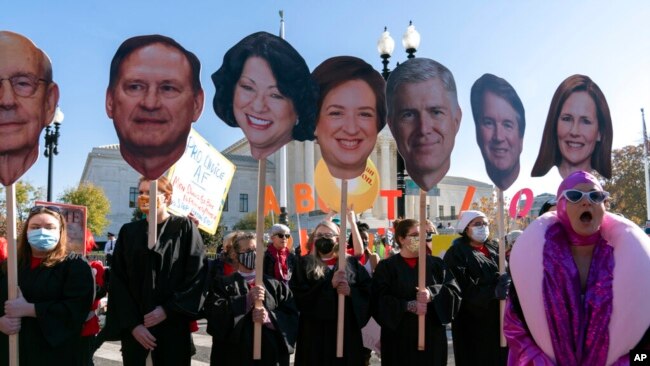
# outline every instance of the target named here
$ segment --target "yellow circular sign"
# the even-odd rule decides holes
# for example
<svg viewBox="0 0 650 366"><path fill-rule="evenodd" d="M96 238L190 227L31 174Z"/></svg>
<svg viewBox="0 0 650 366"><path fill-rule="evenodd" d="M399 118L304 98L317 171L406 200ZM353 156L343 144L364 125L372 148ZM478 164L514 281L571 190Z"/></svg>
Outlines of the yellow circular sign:
<svg viewBox="0 0 650 366"><path fill-rule="evenodd" d="M353 206L355 212L362 212L372 207L380 189L380 181L378 172L372 160L368 159L365 169L361 176L348 180L348 195L347 200L348 206ZM341 212L341 180L333 177L330 173L323 159L320 159L315 169L314 175L315 187L318 196L327 204L329 208L337 212Z"/></svg>

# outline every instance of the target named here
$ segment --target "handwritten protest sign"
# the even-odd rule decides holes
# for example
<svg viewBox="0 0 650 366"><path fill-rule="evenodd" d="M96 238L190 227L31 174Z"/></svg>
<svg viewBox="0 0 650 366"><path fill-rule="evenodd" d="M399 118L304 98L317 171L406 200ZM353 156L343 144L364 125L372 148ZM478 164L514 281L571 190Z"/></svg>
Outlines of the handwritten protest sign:
<svg viewBox="0 0 650 366"><path fill-rule="evenodd" d="M70 250L76 253L85 254L85 238L87 219L87 209L85 206L57 203L42 201L35 201L35 206L52 206L60 208L61 214L64 218L66 222L67 240L67 245Z"/></svg>
<svg viewBox="0 0 650 366"><path fill-rule="evenodd" d="M199 228L211 234L215 233L217 229L227 193L229 189L236 167L193 129L192 129L188 137L186 149L183 155L169 171L168 178L173 186L174 192L169 211L179 215L187 215L191 213L199 220Z"/></svg>

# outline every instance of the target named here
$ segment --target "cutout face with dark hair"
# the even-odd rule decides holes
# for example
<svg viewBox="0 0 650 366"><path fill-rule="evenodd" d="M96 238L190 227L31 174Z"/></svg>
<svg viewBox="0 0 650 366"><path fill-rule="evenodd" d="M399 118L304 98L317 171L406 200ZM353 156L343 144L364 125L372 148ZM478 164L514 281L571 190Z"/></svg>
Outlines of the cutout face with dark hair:
<svg viewBox="0 0 650 366"><path fill-rule="evenodd" d="M221 67L211 75L216 89L213 104L214 110L218 117L230 126L241 128L249 143L251 154L256 160L264 159L292 140L304 141L313 140L317 87L311 78L308 66L300 54L287 42L281 38L266 32L258 32L245 37L226 52Z"/></svg>
<svg viewBox="0 0 650 366"><path fill-rule="evenodd" d="M106 110L108 117L112 119L120 142L120 150L123 157L134 169L149 179L157 179L181 157L185 150L191 124L199 118L203 107L204 94L202 89L195 90L192 83L192 70L188 58L177 48L161 43L152 43L134 50L124 58L119 68L118 78L113 87L108 89L106 95Z"/></svg>
<svg viewBox="0 0 650 366"><path fill-rule="evenodd" d="M233 113L237 123L244 133L251 147L251 154L258 159L264 158L292 140L292 130L297 121L297 114L293 106L293 102L280 92L277 85L277 81L267 61L259 57L253 56L248 58L244 64L243 70L235 87L233 99Z"/></svg>
<svg viewBox="0 0 650 366"><path fill-rule="evenodd" d="M605 178L611 178L611 152L613 137L612 119L606 99L599 87L588 76L576 74L565 79L557 88L552 98L547 117L538 156L531 173L533 177L544 176L553 165L557 166L561 176L565 178L575 171L596 171Z"/></svg>
<svg viewBox="0 0 650 366"><path fill-rule="evenodd" d="M38 158L39 137L42 130L52 121L59 96L58 86L51 79L52 75L50 63L46 55L24 36L3 30L0 34L0 90L0 136L2 137L0 145L0 184L7 186L16 182L34 163Z"/></svg>
<svg viewBox="0 0 650 366"><path fill-rule="evenodd" d="M368 158L375 146L378 132L385 126L386 109L385 98L385 82L381 75L363 60L350 56L337 56L325 60L311 73L319 87L320 95L317 109L318 111L315 133L323 158L331 175L339 179L352 179L361 175L365 169Z"/></svg>
<svg viewBox="0 0 650 366"><path fill-rule="evenodd" d="M561 172L571 172L575 170L591 171L591 157L593 153L597 142L601 140L601 136L599 131L597 114L595 102L587 92L582 91L578 91L571 94L566 100L562 106L557 123L557 134L559 150L562 156L562 162L559 167Z"/></svg>
<svg viewBox="0 0 650 366"><path fill-rule="evenodd" d="M351 179L361 175L365 169L367 160L375 145L377 137L377 122L376 99L370 86L364 80L349 80L330 90L324 98L321 106L315 133L324 159L332 176L343 179Z"/></svg>
<svg viewBox="0 0 650 366"><path fill-rule="evenodd" d="M504 190L508 189L518 177L520 169L520 155L522 151L526 123L524 106L513 87L504 79L491 74L483 74L473 85L471 91L471 101L472 111L476 128L476 136L478 144L485 162L486 170L490 178L499 189Z"/></svg>

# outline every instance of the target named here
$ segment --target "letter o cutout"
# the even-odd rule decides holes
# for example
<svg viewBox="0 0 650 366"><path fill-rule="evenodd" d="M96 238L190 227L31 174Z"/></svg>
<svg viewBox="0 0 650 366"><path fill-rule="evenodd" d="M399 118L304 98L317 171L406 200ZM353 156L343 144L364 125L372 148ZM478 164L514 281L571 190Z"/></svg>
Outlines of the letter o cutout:
<svg viewBox="0 0 650 366"><path fill-rule="evenodd" d="M509 209L509 216L514 219L518 217L522 217L526 216L531 209L533 204L534 199L533 198L533 194L532 190L528 188L524 188L517 192L511 201ZM525 196L525 205L522 211L517 212L517 204L522 194Z"/></svg>

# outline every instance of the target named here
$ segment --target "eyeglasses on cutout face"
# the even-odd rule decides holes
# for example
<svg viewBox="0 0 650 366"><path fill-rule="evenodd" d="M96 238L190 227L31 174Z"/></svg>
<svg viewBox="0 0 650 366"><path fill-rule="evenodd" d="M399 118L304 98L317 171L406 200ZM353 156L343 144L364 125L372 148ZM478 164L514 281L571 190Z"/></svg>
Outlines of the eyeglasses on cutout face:
<svg viewBox="0 0 650 366"><path fill-rule="evenodd" d="M280 233L274 235L281 239L287 238L288 240L291 236L291 234L289 233L286 234Z"/></svg>
<svg viewBox="0 0 650 366"><path fill-rule="evenodd" d="M29 97L33 96L36 92L38 88L40 82L50 83L50 81L40 78L32 74L19 74L4 78L0 78L0 89L2 86L2 82L7 79L14 93L15 94L21 97Z"/></svg>
<svg viewBox="0 0 650 366"><path fill-rule="evenodd" d="M562 192L562 196L566 198L569 202L573 203L577 203L581 201L586 195L589 201L595 204L599 204L606 200L609 196L609 192L603 191L594 191L584 192L579 190L573 189L569 189Z"/></svg>

